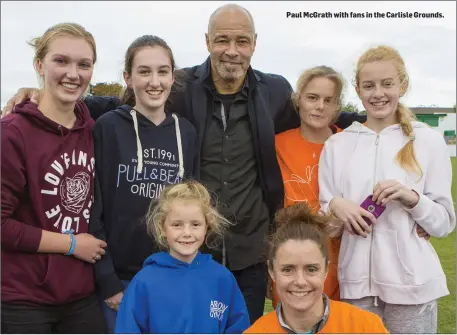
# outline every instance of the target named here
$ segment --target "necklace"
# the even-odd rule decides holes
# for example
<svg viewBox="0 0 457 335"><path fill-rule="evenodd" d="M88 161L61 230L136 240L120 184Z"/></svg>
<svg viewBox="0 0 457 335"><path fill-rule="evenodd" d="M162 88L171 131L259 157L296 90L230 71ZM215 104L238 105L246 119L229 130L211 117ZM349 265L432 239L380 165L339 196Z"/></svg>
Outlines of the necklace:
<svg viewBox="0 0 457 335"><path fill-rule="evenodd" d="M312 151L312 157L314 160L317 156L316 151L316 145L320 145L320 143L315 143L310 141L302 135L301 131L300 134L299 132L301 138L305 143L307 148L307 152L311 153ZM313 147L311 146L313 143Z"/></svg>
<svg viewBox="0 0 457 335"><path fill-rule="evenodd" d="M319 145L319 147L324 144L327 139L331 136L333 132L332 131L329 127L329 129L331 133L325 138L324 143L317 143L309 141L303 134L301 128L299 128L299 134L300 136L305 142L310 153L312 150L312 158L314 158L314 160L317 156L315 149L317 148L312 149L311 146L311 144Z"/></svg>

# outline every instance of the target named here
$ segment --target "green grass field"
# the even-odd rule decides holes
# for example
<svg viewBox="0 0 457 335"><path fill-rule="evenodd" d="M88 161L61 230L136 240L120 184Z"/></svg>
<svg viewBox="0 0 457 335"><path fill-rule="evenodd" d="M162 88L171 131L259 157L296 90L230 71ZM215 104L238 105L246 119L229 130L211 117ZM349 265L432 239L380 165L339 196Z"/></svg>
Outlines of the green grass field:
<svg viewBox="0 0 457 335"><path fill-rule="evenodd" d="M432 243L440 258L441 263L447 277L447 286L451 294L443 298L439 299L438 318L438 333L456 334L456 235L455 231L445 239L432 239ZM456 170L456 158L451 158L453 170L453 174L452 193L454 201L454 207L456 200L456 190L455 186ZM271 301L267 299L265 305L264 311L268 312L272 310Z"/></svg>
<svg viewBox="0 0 457 335"><path fill-rule="evenodd" d="M456 334L456 235L455 231L445 239L433 239L432 243L440 258L441 263L447 277L447 283L450 294L446 297L439 299L438 318L438 333ZM456 170L456 158L452 158L453 175L452 192L455 208L456 198L456 190L455 186Z"/></svg>

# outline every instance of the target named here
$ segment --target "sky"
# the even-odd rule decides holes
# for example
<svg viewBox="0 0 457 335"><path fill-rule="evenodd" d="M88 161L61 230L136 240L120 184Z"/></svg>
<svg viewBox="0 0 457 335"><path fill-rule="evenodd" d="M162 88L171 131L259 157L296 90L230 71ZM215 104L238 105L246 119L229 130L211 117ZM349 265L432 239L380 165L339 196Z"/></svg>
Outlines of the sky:
<svg viewBox="0 0 457 335"><path fill-rule="evenodd" d="M383 44L396 48L404 59L410 79L410 87L402 101L411 107L427 106L452 107L456 102L456 1L348 1L264 2L242 1L237 3L250 11L254 19L257 35L257 46L251 62L253 68L265 72L283 75L295 89L298 76L308 68L319 65L331 66L343 75L346 81L343 101L352 103L363 109L352 84L358 57L368 48ZM131 42L141 35L152 34L162 37L172 48L177 65L181 68L203 63L209 55L204 41L208 20L212 12L220 6L232 2L208 1L165 2L159 1L130 2L118 1L1 1L1 107L20 87L35 87L39 84L33 67L34 49L26 43L34 37L40 36L52 25L62 22L77 22L93 34L97 44L97 58L92 83L116 81L124 85L122 74L125 53ZM355 13L381 13L386 16L390 13L441 13L443 18L336 18L333 14L338 12ZM331 13L333 18L287 18L287 12L295 13L306 12Z"/></svg>

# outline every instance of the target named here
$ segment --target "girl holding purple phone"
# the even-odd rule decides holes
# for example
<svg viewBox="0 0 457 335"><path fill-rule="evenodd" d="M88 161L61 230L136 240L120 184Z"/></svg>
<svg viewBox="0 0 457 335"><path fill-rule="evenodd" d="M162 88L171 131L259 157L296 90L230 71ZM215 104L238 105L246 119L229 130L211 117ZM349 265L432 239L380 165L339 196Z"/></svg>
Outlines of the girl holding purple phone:
<svg viewBox="0 0 457 335"><path fill-rule="evenodd" d="M333 214L336 220L332 224L342 236L338 271L341 299L359 307L379 314L390 333L435 333L437 329L437 299L449 294L444 273L437 255L430 242L416 234L416 228L420 225L430 236L445 237L455 229L456 220L451 193L452 171L450 159L445 141L441 134L424 124L416 121L413 113L399 101L408 88L409 81L404 62L398 52L390 47L380 46L366 51L358 60L356 74L356 91L367 112L367 121L364 125L356 122L342 132L334 135L326 142L319 162L319 181L321 210Z"/></svg>

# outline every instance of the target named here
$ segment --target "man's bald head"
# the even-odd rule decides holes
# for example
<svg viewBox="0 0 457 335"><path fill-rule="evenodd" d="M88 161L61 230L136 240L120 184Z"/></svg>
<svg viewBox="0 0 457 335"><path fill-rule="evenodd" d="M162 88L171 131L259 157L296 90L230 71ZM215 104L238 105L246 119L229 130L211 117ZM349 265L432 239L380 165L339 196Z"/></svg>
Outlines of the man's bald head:
<svg viewBox="0 0 457 335"><path fill-rule="evenodd" d="M250 24L251 31L254 35L255 33L255 27L253 18L249 11L243 7L236 4L228 4L223 6L222 6L217 9L211 14L208 25L208 33L210 36L213 29L213 28L216 23L218 18L222 15L230 13L231 14L242 15L246 16Z"/></svg>

